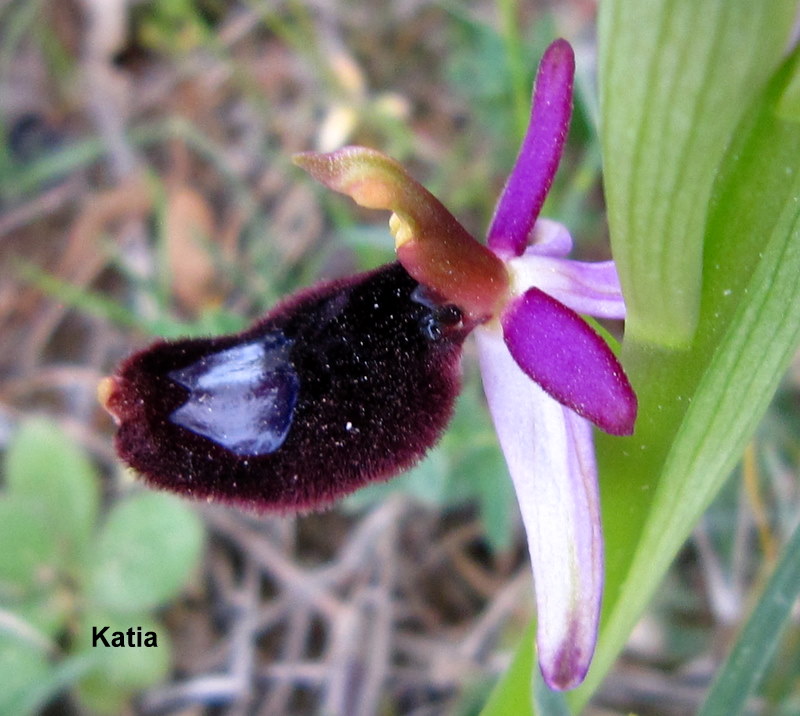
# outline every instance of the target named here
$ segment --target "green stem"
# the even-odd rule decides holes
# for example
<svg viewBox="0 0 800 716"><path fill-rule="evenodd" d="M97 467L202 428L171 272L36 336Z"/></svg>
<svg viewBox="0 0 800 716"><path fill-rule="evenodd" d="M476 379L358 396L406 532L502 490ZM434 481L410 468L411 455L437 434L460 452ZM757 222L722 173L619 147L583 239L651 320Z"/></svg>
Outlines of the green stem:
<svg viewBox="0 0 800 716"><path fill-rule="evenodd" d="M528 117L530 90L523 54L522 40L518 9L518 0L498 0L498 9L500 14L502 35L505 46L512 90L515 132L520 139L524 136L528 122Z"/></svg>

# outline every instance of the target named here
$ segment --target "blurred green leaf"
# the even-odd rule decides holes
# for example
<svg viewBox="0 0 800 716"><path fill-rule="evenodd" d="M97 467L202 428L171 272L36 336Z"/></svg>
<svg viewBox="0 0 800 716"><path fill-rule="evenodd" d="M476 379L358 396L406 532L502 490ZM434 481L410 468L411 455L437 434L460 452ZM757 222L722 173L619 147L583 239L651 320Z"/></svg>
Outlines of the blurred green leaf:
<svg viewBox="0 0 800 716"><path fill-rule="evenodd" d="M515 528L520 524L513 486L503 457L498 446L493 445L474 452L462 462L459 471L461 479L473 486L477 494L483 526L488 541L494 551L499 552L506 550L511 546Z"/></svg>
<svg viewBox="0 0 800 716"><path fill-rule="evenodd" d="M796 73L785 89L777 104L777 113L783 120L796 122L800 121L800 73Z"/></svg>
<svg viewBox="0 0 800 716"><path fill-rule="evenodd" d="M520 716L531 716L533 712L533 680L536 676L538 668L535 656L535 620L532 620L523 632L513 660L497 687L493 691L489 699L481 712L482 715L503 716L509 715Z"/></svg>
<svg viewBox="0 0 800 716"><path fill-rule="evenodd" d="M51 677L53 668L44 652L32 645L0 630L0 671L3 683L0 689L0 714L23 716L37 712L41 704L35 696L41 683Z"/></svg>
<svg viewBox="0 0 800 716"><path fill-rule="evenodd" d="M47 670L36 680L20 693L20 697L14 704L14 709L7 712L2 710L2 705L0 700L0 713L19 714L39 714L43 712L46 705L63 691L73 686L94 664L97 660L94 655L82 654L74 656L69 656L56 663L49 664Z"/></svg>
<svg viewBox="0 0 800 716"><path fill-rule="evenodd" d="M30 591L20 598L6 600L4 605L13 610L17 617L27 623L41 634L52 639L57 639L69 622L73 615L74 597L69 591L66 585L60 584L55 590L52 584L48 583Z"/></svg>
<svg viewBox="0 0 800 716"><path fill-rule="evenodd" d="M500 102L510 107L512 90L504 39L492 25L476 22L461 15L460 22L455 22L450 26L452 34L451 42L453 50L446 68L449 82L462 94L477 103Z"/></svg>
<svg viewBox="0 0 800 716"><path fill-rule="evenodd" d="M79 563L88 543L96 519L99 502L99 488L97 475L92 464L80 449L60 429L55 423L45 419L32 419L21 426L11 443L5 457L5 470L7 490L11 496L26 497L40 504L46 524L44 531L56 537L66 565L72 567Z"/></svg>
<svg viewBox="0 0 800 716"><path fill-rule="evenodd" d="M494 139L496 153L492 160L495 167L510 168L525 130L529 112L530 92L538 60L555 34L554 22L548 14L541 13L530 27L520 27L518 3L502 1L497 5L502 27L502 35L493 23L477 21L465 8L455 3L444 4L454 20L450 25L449 47L446 78L457 94L465 98L469 104L470 121ZM474 151L474 141L469 144Z"/></svg>
<svg viewBox="0 0 800 716"><path fill-rule="evenodd" d="M800 524L782 551L781 556L752 613L737 639L728 657L722 666L700 711L699 716L735 716L744 710L748 698L756 688L772 658L779 642L779 638L791 615L792 609L800 594L800 560L797 556L800 552Z"/></svg>
<svg viewBox="0 0 800 716"><path fill-rule="evenodd" d="M0 596L7 598L24 596L44 583L52 582L59 564L59 535L51 527L48 514L42 504L24 495L13 494L0 496L0 590Z"/></svg>
<svg viewBox="0 0 800 716"><path fill-rule="evenodd" d="M763 87L784 54L796 12L797 0L676 0L604 0L599 19L600 53L600 97L605 186L612 245L628 307L627 335L667 346L688 345L696 328L700 304L702 239L713 179L731 135L743 111Z"/></svg>
<svg viewBox="0 0 800 716"><path fill-rule="evenodd" d="M338 233L336 245L343 245L352 249L358 262L358 269L365 271L377 267L395 260L395 254L391 238L385 223L371 225L354 225L341 229Z"/></svg>
<svg viewBox="0 0 800 716"><path fill-rule="evenodd" d="M128 498L115 505L102 528L97 541L89 579L88 595L95 606L119 612L133 612L158 606L176 595L198 564L203 542L203 530L200 520L192 510L177 498L163 493L141 493Z"/></svg>
<svg viewBox="0 0 800 716"><path fill-rule="evenodd" d="M430 451L421 463L404 474L406 490L422 503L431 506L443 506L448 504L453 496L450 494L451 462L449 455L442 445Z"/></svg>
<svg viewBox="0 0 800 716"><path fill-rule="evenodd" d="M85 616L80 628L80 640L76 647L78 655L90 658L94 666L79 682L77 692L82 702L96 712L112 714L122 713L126 704L135 692L157 684L167 676L171 661L172 647L166 629L144 614L131 613L125 617L101 611L90 611ZM158 647L118 647L92 646L93 627L100 629L109 626L107 639L111 642L111 633L117 631L125 633L127 629L140 627L143 637L148 631L157 635Z"/></svg>
<svg viewBox="0 0 800 716"><path fill-rule="evenodd" d="M346 509L359 510L383 500L393 493L400 492L411 497L430 507L444 507L452 504L452 496L448 491L451 469L450 459L444 447L440 444L428 452L424 459L417 465L389 481L372 483L359 490L345 500Z"/></svg>

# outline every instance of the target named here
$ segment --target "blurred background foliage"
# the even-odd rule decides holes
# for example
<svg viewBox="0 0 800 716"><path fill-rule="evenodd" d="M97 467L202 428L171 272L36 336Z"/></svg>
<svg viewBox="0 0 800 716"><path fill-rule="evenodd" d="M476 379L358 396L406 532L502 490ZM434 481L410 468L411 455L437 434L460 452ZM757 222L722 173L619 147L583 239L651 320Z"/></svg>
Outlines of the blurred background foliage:
<svg viewBox="0 0 800 716"><path fill-rule="evenodd" d="M112 422L95 404L95 385L123 356L157 336L201 335L240 329L293 289L390 261L393 254L385 218L320 189L289 163L292 152L358 143L379 148L404 162L478 237L485 229L523 133L536 62L554 36L565 35L579 55L575 112L567 152L544 212L570 226L583 259L608 258L596 124L595 3L588 0L355 2L280 0L2 0L0 14L0 446L5 454L0 519L0 666L0 689L11 712L477 714L531 614L529 569L511 487L489 423L470 348L465 355L465 385L452 426L438 447L408 475L365 489L324 515L258 517L211 505L192 505L145 493L114 458ZM725 648L796 521L800 366L796 363L742 462L674 566L664 587L587 713L685 714L700 703ZM757 704L760 713L797 713L800 633L795 622L782 642ZM89 625L101 620L158 627L159 657L143 649L102 663L85 642ZM129 571L145 577L142 590L109 576Z"/></svg>

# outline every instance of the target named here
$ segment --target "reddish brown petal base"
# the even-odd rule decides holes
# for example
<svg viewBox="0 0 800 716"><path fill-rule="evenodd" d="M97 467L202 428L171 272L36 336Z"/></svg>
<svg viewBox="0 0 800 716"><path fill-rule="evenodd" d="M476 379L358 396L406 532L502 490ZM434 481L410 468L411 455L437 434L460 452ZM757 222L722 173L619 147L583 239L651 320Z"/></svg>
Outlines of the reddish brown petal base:
<svg viewBox="0 0 800 716"><path fill-rule="evenodd" d="M236 336L158 343L128 359L104 389L104 402L120 426L115 443L120 456L152 485L197 498L210 498L259 510L291 511L321 507L371 481L388 478L412 465L437 441L450 418L460 383L460 350L470 327L464 326L458 308L434 304L398 263L375 271L308 290L288 299L252 328Z"/></svg>

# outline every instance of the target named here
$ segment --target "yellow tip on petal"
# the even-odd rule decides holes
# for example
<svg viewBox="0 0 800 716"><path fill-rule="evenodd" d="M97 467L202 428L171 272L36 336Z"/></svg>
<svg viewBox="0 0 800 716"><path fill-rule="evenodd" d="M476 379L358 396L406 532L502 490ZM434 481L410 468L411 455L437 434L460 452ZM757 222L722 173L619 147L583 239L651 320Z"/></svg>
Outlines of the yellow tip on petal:
<svg viewBox="0 0 800 716"><path fill-rule="evenodd" d="M413 230L410 224L395 213L392 213L389 220L390 231L395 240L395 247L398 249L413 239Z"/></svg>

